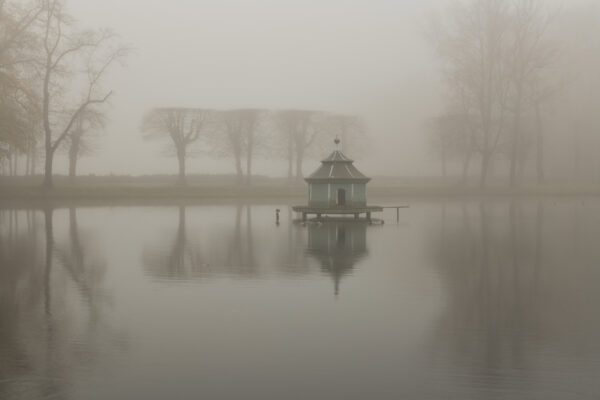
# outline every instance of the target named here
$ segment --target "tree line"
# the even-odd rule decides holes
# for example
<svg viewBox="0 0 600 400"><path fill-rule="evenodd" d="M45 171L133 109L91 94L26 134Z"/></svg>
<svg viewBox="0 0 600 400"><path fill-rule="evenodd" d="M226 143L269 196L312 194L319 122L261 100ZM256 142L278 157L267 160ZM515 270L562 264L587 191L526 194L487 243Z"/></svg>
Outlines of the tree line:
<svg viewBox="0 0 600 400"><path fill-rule="evenodd" d="M68 14L63 0L32 0L25 2L0 0L0 169L3 174L16 175L20 160L25 162L25 175L36 175L38 160L43 160L44 188L53 188L53 164L57 152L65 152L69 162L68 173L72 182L76 177L78 160L92 150L93 136L104 128L107 120L107 105L114 92L103 88L102 81L108 71L126 58L131 49L119 42L117 34L107 30L80 29L75 19ZM233 161L239 183L251 183L253 163L258 157L285 158L288 162L288 177L298 179L302 178L302 162L323 139L336 134L342 138L345 147L357 141L364 135L364 124L359 117L351 115L336 115L320 111L302 110L273 111L260 109L245 109L221 111L205 109L179 108L158 108L149 111L144 117L141 126L145 138L169 138L168 150L178 161L178 184L185 184L186 162L190 156L202 152L219 157L230 157Z"/></svg>
<svg viewBox="0 0 600 400"><path fill-rule="evenodd" d="M0 166L12 174L16 174L18 157L25 157L26 173L34 175L40 148L44 158L44 187L49 190L53 185L52 177L54 157L60 148L69 153L69 172L71 177L75 177L78 158L86 151L89 134L104 124L107 103L113 92L102 88L102 81L108 70L125 58L130 51L128 47L121 44L116 34L108 30L81 29L67 11L63 0L35 0L24 2L0 0Z"/></svg>
<svg viewBox="0 0 600 400"><path fill-rule="evenodd" d="M302 169L305 158L316 150L327 146L327 142L334 136L340 137L343 150L350 148L357 152L363 146L366 132L363 120L356 115L328 113L323 111L301 110L234 109L230 110L220 110L196 108L156 108L147 112L142 121L141 129L146 139L161 139L167 141L166 150L178 160L178 184L186 185L186 161L189 156L201 152L215 156L227 157L233 161L238 184L251 184L253 163L258 158L285 159L288 165L287 170L288 179L299 181L303 176Z"/></svg>
<svg viewBox="0 0 600 400"><path fill-rule="evenodd" d="M597 149L600 144L598 133L600 122L592 104L598 104L600 88L597 72L600 67L600 24L598 9L594 7L553 10L542 0L470 0L454 4L442 17L434 19L429 34L442 66L444 89L444 110L429 122L432 145L440 160L443 177L448 176L448 166L458 166L462 184L466 183L476 162L479 185L484 187L494 172L504 171L510 188L522 184L528 176L541 185L546 181L548 166L562 165L563 170L569 168L568 162L558 162L557 157L568 158L576 165L587 161L589 169L596 169ZM585 174L584 168L575 168L570 176L579 177ZM584 140L593 151L583 154L582 148ZM547 154L552 146L554 150L550 158Z"/></svg>

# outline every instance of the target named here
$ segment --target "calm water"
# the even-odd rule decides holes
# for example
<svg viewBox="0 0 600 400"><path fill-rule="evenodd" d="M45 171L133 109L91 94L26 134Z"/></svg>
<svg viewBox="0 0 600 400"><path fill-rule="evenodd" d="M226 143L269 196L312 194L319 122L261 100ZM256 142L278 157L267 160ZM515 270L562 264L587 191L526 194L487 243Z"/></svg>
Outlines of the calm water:
<svg viewBox="0 0 600 400"><path fill-rule="evenodd" d="M8 399L514 399L600 399L600 200L562 199L557 200L415 202L396 219L395 211L385 211L385 226L333 222L303 226L292 223L288 205L238 205L171 207L135 207L58 209L49 211L0 210L0 399ZM274 208L282 208L281 225L274 224Z"/></svg>

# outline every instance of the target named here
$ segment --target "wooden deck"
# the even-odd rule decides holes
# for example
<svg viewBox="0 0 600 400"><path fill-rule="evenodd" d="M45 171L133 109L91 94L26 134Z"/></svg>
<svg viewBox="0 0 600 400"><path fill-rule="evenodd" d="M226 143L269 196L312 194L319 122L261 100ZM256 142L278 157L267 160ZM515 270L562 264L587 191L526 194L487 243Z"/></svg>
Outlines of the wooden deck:
<svg viewBox="0 0 600 400"><path fill-rule="evenodd" d="M302 220L306 221L308 214L315 214L318 219L323 215L354 215L355 219L359 218L360 214L366 214L367 220L371 220L371 213L376 212L382 212L384 207L378 206L350 207L318 207L298 206L294 206L292 210L302 214Z"/></svg>

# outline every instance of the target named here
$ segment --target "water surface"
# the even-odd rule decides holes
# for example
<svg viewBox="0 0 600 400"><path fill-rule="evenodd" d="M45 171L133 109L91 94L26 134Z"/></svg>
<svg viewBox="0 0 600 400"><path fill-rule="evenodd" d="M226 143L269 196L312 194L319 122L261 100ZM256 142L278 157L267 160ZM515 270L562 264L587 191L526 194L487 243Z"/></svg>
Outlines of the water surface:
<svg viewBox="0 0 600 400"><path fill-rule="evenodd" d="M386 210L384 226L345 222L296 225L288 205L220 205L211 206L62 208L44 211L5 209L0 211L0 399L272 399L591 399L600 398L600 201L591 199L413 202L397 223L395 211ZM282 208L280 225L275 225L274 208Z"/></svg>

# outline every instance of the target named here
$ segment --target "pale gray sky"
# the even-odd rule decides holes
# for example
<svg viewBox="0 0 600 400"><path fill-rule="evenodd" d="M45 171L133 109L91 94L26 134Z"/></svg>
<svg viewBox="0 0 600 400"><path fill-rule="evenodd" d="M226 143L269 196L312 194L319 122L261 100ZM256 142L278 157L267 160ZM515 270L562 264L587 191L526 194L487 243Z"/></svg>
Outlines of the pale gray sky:
<svg viewBox="0 0 600 400"><path fill-rule="evenodd" d="M143 111L156 106L192 106L216 108L248 107L320 109L361 113L369 120L374 141L371 151L361 162L362 169L371 174L421 175L429 172L422 169L428 156L427 141L423 134L423 121L437 108L439 79L432 52L423 34L431 9L444 9L451 0L188 0L71 0L68 4L71 14L87 27L115 29L127 43L137 48L124 68L116 68L105 85L116 90L107 131L98 141L99 148L96 155L81 160L80 172L102 174L175 173L176 162L160 154L160 144L143 141L139 128ZM214 160L203 156L189 160L189 172L234 172L229 160ZM257 163L257 173L271 173L276 161ZM305 173L317 166L306 162ZM65 164L58 162L58 169L62 170Z"/></svg>

